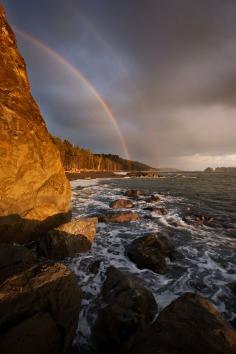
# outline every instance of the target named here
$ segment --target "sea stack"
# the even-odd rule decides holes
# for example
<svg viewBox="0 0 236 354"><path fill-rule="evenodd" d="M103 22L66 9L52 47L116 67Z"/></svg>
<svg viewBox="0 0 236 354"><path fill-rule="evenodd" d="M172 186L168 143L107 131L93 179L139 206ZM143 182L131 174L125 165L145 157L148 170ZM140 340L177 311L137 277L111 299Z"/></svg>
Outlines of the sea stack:
<svg viewBox="0 0 236 354"><path fill-rule="evenodd" d="M51 228L67 220L70 213L71 190L57 150L51 139L37 104L31 94L29 82L27 76L25 63L17 48L15 36L6 19L4 10L0 4L0 242L24 242L32 240L43 231Z"/></svg>

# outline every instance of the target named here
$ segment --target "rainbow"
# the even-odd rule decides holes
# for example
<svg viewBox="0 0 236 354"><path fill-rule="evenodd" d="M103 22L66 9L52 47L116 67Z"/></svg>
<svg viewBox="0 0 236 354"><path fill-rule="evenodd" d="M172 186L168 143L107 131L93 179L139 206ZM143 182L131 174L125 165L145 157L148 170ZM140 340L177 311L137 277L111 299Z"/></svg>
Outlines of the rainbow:
<svg viewBox="0 0 236 354"><path fill-rule="evenodd" d="M81 15L75 7L73 7L72 10L73 12L76 11L77 15L89 31L89 32L93 34L98 41L98 42L102 44L106 49L114 51L113 46L108 42L104 39L104 38L88 19L84 16ZM134 95L138 101L141 107L144 116L147 116L147 113L145 105L143 101L143 99L132 80L128 77L126 71L124 71L127 80L131 90ZM66 4L72 7L71 3ZM118 54L117 56L116 54L116 58L119 58ZM120 63L118 59L118 64L122 64Z"/></svg>
<svg viewBox="0 0 236 354"><path fill-rule="evenodd" d="M109 119L113 126L119 138L125 158L131 160L127 145L125 139L112 110L89 80L84 76L78 68L77 68L60 54L56 51L48 46L32 35L14 26L15 31L20 35L35 45L42 49L48 54L55 59L61 64L65 66L80 82L83 82L97 100Z"/></svg>

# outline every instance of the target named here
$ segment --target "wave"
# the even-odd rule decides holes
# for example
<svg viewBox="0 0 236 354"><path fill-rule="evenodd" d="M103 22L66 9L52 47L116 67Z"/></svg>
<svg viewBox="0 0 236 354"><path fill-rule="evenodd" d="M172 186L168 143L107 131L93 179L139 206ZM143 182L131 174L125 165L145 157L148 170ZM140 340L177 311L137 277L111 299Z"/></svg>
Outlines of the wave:
<svg viewBox="0 0 236 354"><path fill-rule="evenodd" d="M198 228L188 224L183 220L180 206L187 202L181 197L176 197L169 195L160 195L160 201L157 205L168 210L167 215L160 215L143 209L147 204L144 198L136 202L133 210L138 212L141 216L140 220L126 224L109 224L99 223L96 238L90 251L65 261L75 273L85 295L82 305L76 341L82 344L87 341L90 334L90 329L96 318L96 314L100 304L100 289L105 277L106 269L111 265L137 275L143 279L146 285L153 293L161 310L177 297L187 291L198 292L213 302L218 309L227 320L233 320L236 316L234 305L234 297L228 285L236 281L235 276L236 267L234 258L236 246L235 239L228 237L223 230L219 231L208 228ZM140 270L126 256L125 249L134 239L148 232L168 232L176 245L177 257L175 262L168 262L168 272L164 275L157 274L148 269ZM98 180L71 181L73 192L73 205L72 212L74 218L89 216L97 212L102 212L108 210L110 202L123 195L124 190L115 186L109 181L101 185ZM89 269L95 260L100 262L98 274L92 274Z"/></svg>

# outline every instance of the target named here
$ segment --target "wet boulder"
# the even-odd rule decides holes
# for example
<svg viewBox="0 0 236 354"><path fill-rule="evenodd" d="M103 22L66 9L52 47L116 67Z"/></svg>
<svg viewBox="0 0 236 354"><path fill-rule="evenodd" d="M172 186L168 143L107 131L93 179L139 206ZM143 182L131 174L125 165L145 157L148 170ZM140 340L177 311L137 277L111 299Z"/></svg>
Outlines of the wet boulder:
<svg viewBox="0 0 236 354"><path fill-rule="evenodd" d="M73 220L58 227L50 231L44 236L40 239L39 246L40 252L45 256L52 259L62 259L66 257L70 257L82 252L87 252L91 247L94 238L96 233L96 229L98 220L95 216L91 218L82 218Z"/></svg>
<svg viewBox="0 0 236 354"><path fill-rule="evenodd" d="M154 212L160 215L167 215L167 213L168 213L166 209L162 207L161 207L150 206L146 207L142 210L148 210L146 211Z"/></svg>
<svg viewBox="0 0 236 354"><path fill-rule="evenodd" d="M101 264L102 260L101 259L97 259L99 260L96 260L90 264L88 268L89 272L93 274L97 274L99 271Z"/></svg>
<svg viewBox="0 0 236 354"><path fill-rule="evenodd" d="M133 203L130 200L126 199L118 199L110 203L110 208L117 209L127 208L131 208L133 207Z"/></svg>
<svg viewBox="0 0 236 354"><path fill-rule="evenodd" d="M142 194L143 193L139 190L131 189L132 190L128 190L125 192L125 196L132 198L139 198Z"/></svg>
<svg viewBox="0 0 236 354"><path fill-rule="evenodd" d="M212 216L207 214L202 214L198 212L198 211L191 208L188 208L187 213L184 215L183 219L187 224L192 225L197 227L200 226L205 226L214 228L221 227L221 226L217 220Z"/></svg>
<svg viewBox="0 0 236 354"><path fill-rule="evenodd" d="M232 283L228 283L227 286L235 296L236 294L236 282L230 282Z"/></svg>
<svg viewBox="0 0 236 354"><path fill-rule="evenodd" d="M114 267L109 267L107 271L107 276L102 288L102 298L106 305L100 311L95 325L93 331L93 340L101 353L117 353L121 345L127 341L132 335L152 322L157 311L157 304L151 292L144 287L142 280L126 272L118 270Z"/></svg>
<svg viewBox="0 0 236 354"><path fill-rule="evenodd" d="M1 285L0 290L0 350L1 354L11 354L15 353L24 354L32 353L39 354L61 354L68 353L70 348L76 331L81 301L81 291L74 276L66 266L58 263L54 264L50 263L43 263L34 265L8 277Z"/></svg>
<svg viewBox="0 0 236 354"><path fill-rule="evenodd" d="M156 321L145 329L135 334L131 339L128 344L123 347L119 354L168 354L172 353L177 354L201 354L205 353L210 354L236 354L236 333L226 321L221 316L214 306L204 298L199 295L191 293L186 293L174 301L161 312Z"/></svg>
<svg viewBox="0 0 236 354"><path fill-rule="evenodd" d="M98 218L99 222L112 223L123 223L128 222L135 221L139 220L139 214L135 212L127 211L122 211L118 212L111 212L101 215L98 216Z"/></svg>
<svg viewBox="0 0 236 354"><path fill-rule="evenodd" d="M149 197L144 200L148 203L155 203L160 201L161 200L159 196L157 195L153 195Z"/></svg>
<svg viewBox="0 0 236 354"><path fill-rule="evenodd" d="M163 273L167 270L166 263L166 257L174 261L175 255L174 257L175 252L174 247L169 237L160 235L152 234L148 234L136 239L128 246L127 250L127 254L131 261L133 261L141 270L146 268L151 270L157 273Z"/></svg>

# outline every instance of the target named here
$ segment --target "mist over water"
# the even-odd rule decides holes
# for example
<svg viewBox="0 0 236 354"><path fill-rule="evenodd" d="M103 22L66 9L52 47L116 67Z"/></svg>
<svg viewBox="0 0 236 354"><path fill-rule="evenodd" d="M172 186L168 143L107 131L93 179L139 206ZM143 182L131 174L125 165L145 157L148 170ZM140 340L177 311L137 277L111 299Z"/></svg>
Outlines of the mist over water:
<svg viewBox="0 0 236 354"><path fill-rule="evenodd" d="M166 176L159 179L117 179L101 181L85 181L83 187L78 187L78 182L72 182L73 196L73 218L87 216L108 210L111 201L121 197L127 189L133 188L142 190L148 195L158 193L162 200L156 206L166 208L168 212L164 217L143 209L149 204L143 199L138 200L132 210L140 214L140 220L125 224L111 224L99 223L98 230L93 246L89 252L67 260L68 265L73 269L85 294L80 315L76 344L80 346L87 342L91 328L96 318L98 310L102 305L100 295L100 289L105 277L106 269L111 265L135 274L144 280L145 285L152 291L161 310L177 297L186 292L198 292L211 301L228 321L235 321L236 315L235 295L230 285L236 282L236 214L235 210L236 200L236 176L219 174L190 173ZM176 247L176 260L172 262L168 261L168 269L166 273L161 275L146 269L140 270L126 257L126 247L136 238L148 232L154 232L170 236ZM187 224L183 219L189 207L199 214L213 216L220 227L195 226ZM89 269L96 259L100 264L98 274L93 274ZM85 186L87 182L92 185ZM152 216L151 220L146 216Z"/></svg>

